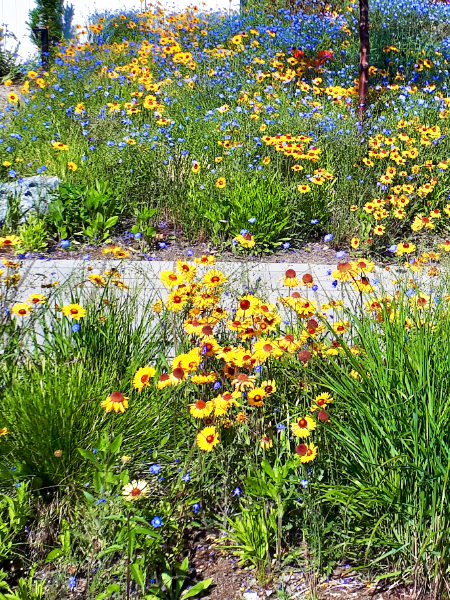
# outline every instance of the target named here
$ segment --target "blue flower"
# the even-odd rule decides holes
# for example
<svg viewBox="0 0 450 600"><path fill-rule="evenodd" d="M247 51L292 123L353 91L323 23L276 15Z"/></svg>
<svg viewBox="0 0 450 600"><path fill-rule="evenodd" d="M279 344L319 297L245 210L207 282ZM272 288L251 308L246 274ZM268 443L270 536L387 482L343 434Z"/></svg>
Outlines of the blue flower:
<svg viewBox="0 0 450 600"><path fill-rule="evenodd" d="M324 236L324 240L325 242L329 242L333 240L334 236L333 234L328 234Z"/></svg>
<svg viewBox="0 0 450 600"><path fill-rule="evenodd" d="M240 497L242 493L242 490L238 487L236 487L233 491L233 495Z"/></svg>
<svg viewBox="0 0 450 600"><path fill-rule="evenodd" d="M282 431L286 429L286 425L282 423L278 423L276 426L277 431Z"/></svg>
<svg viewBox="0 0 450 600"><path fill-rule="evenodd" d="M189 472L187 473L182 477L183 481L188 482L191 480L191 477Z"/></svg>
<svg viewBox="0 0 450 600"><path fill-rule="evenodd" d="M319 219L313 219L309 222L314 225L318 223L319 221Z"/></svg>
<svg viewBox="0 0 450 600"><path fill-rule="evenodd" d="M395 253L397 250L397 245L391 245L388 250L390 251L388 252Z"/></svg>
<svg viewBox="0 0 450 600"><path fill-rule="evenodd" d="M222 384L221 383L220 381L216 381L213 385L213 388L216 390L220 389Z"/></svg>
<svg viewBox="0 0 450 600"><path fill-rule="evenodd" d="M138 232L134 234L134 238L138 240L142 238L142 233L140 232Z"/></svg>
<svg viewBox="0 0 450 600"><path fill-rule="evenodd" d="M159 474L160 471L162 467L161 466L157 464L154 464L150 466L149 471L150 473L155 475Z"/></svg>
<svg viewBox="0 0 450 600"><path fill-rule="evenodd" d="M253 218L248 219L248 222L252 224L256 222L256 218L255 217L251 217Z"/></svg>
<svg viewBox="0 0 450 600"><path fill-rule="evenodd" d="M300 485L304 488L306 488L309 482L307 481L309 480L303 479L300 481Z"/></svg>
<svg viewBox="0 0 450 600"><path fill-rule="evenodd" d="M319 289L317 284L313 284L311 288L313 292L314 291L318 291L318 289Z"/></svg>
<svg viewBox="0 0 450 600"><path fill-rule="evenodd" d="M162 521L160 517L156 516L154 517L153 517L151 521L151 525L155 528L158 528L162 526Z"/></svg>
<svg viewBox="0 0 450 600"><path fill-rule="evenodd" d="M66 239L64 239L59 242L60 247L65 248L69 246L70 245L70 241Z"/></svg>
<svg viewBox="0 0 450 600"><path fill-rule="evenodd" d="M200 509L200 505L199 503L195 503L192 505L193 511L194 513L198 513Z"/></svg>
<svg viewBox="0 0 450 600"><path fill-rule="evenodd" d="M72 325L72 330L73 332L77 332L81 329L81 325L77 323Z"/></svg>
<svg viewBox="0 0 450 600"><path fill-rule="evenodd" d="M347 253L344 251L340 251L336 253L336 258L339 259L343 258L345 257Z"/></svg>
<svg viewBox="0 0 450 600"><path fill-rule="evenodd" d="M74 576L70 576L68 582L68 588L71 590L75 589L76 585L76 577Z"/></svg>

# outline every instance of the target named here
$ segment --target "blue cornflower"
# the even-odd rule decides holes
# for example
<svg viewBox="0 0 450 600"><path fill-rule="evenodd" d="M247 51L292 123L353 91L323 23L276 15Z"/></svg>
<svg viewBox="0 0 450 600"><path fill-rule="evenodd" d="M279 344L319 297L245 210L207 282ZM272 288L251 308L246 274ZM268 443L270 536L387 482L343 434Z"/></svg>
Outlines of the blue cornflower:
<svg viewBox="0 0 450 600"><path fill-rule="evenodd" d="M151 521L151 525L155 528L158 528L162 526L162 521L160 517L156 516L154 517L153 517Z"/></svg>
<svg viewBox="0 0 450 600"><path fill-rule="evenodd" d="M333 234L328 234L324 236L324 240L325 242L329 242L333 240L334 236Z"/></svg>
<svg viewBox="0 0 450 600"><path fill-rule="evenodd" d="M307 481L309 480L303 479L300 481L300 485L304 488L306 488L309 482Z"/></svg>
<svg viewBox="0 0 450 600"><path fill-rule="evenodd" d="M343 258L345 257L347 253L344 251L340 251L336 253L336 258L339 259Z"/></svg>
<svg viewBox="0 0 450 600"><path fill-rule="evenodd" d="M320 219L315 218L317 219L313 219L309 222L314 225L317 224L318 224L319 220Z"/></svg>
<svg viewBox="0 0 450 600"><path fill-rule="evenodd" d="M276 426L277 431L284 431L286 429L286 425L282 423L278 423Z"/></svg>
<svg viewBox="0 0 450 600"><path fill-rule="evenodd" d="M199 503L195 503L192 505L193 511L194 513L198 513L200 509L200 505Z"/></svg>
<svg viewBox="0 0 450 600"><path fill-rule="evenodd" d="M242 493L242 490L238 487L236 487L233 491L233 495L240 497Z"/></svg>
<svg viewBox="0 0 450 600"><path fill-rule="evenodd" d="M221 384L222 385L220 381L216 381L213 385L213 388L217 390L221 388Z"/></svg>
<svg viewBox="0 0 450 600"><path fill-rule="evenodd" d="M59 242L60 247L65 248L69 246L70 244L70 240L64 239Z"/></svg>
<svg viewBox="0 0 450 600"><path fill-rule="evenodd" d="M149 471L150 473L155 475L159 474L160 471L162 467L161 466L157 464L154 464L149 467Z"/></svg>
<svg viewBox="0 0 450 600"><path fill-rule="evenodd" d="M70 576L68 582L68 588L71 590L75 589L76 585L76 577L74 576Z"/></svg>
<svg viewBox="0 0 450 600"><path fill-rule="evenodd" d="M72 325L72 330L73 332L77 332L81 329L81 325L77 323Z"/></svg>
<svg viewBox="0 0 450 600"><path fill-rule="evenodd" d="M256 218L255 217L251 217L253 218L248 219L248 222L252 224L256 222Z"/></svg>

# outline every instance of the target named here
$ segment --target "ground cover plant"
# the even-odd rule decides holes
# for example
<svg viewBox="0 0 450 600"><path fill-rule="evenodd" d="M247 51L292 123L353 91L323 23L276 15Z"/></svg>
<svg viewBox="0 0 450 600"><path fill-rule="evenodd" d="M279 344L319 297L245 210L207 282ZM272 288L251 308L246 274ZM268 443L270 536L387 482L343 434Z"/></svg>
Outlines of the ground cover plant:
<svg viewBox="0 0 450 600"><path fill-rule="evenodd" d="M373 262L364 258L340 264L330 274L345 296L319 302L313 275L287 270L283 279L284 292L275 303L266 300L264 290L252 292L242 271L238 279L216 268L214 256L202 256L190 261L178 261L172 270L160 272L167 293L142 305L138 288L132 290L120 277L120 264L100 272L90 266L64 284L53 282L24 298L20 286L20 264L5 260L4 295L2 374L1 472L2 500L1 560L15 567L3 571L5 589L38 586L46 571L45 597L60 598L76 590L84 597L187 597L205 592L212 582L190 572L186 536L194 527L220 528L228 537L225 547L244 565L252 565L260 583L271 581L286 564L300 564L315 582L343 560L362 568L371 566L382 579L414 584L415 597L446 598L449 569L448 545L450 528L446 496L449 472L448 348L450 344L446 279L426 276L422 282L407 269L384 290L379 282L372 285ZM35 574L19 581L22 568Z"/></svg>
<svg viewBox="0 0 450 600"><path fill-rule="evenodd" d="M371 45L370 86L365 125L357 120L358 10L354 2L327 6L305 3L290 10L278 4L255 8L251 3L238 15L222 15L189 10L179 14L167 15L161 9L93 18L87 42L81 40L62 45L49 71L27 70L21 90L11 92L2 119L4 133L0 147L3 180L17 181L31 175L57 175L65 184L42 219L43 231L36 242L23 225L22 249L41 252L43 243L72 240L96 243L131 230L138 238L137 250L144 244L167 244L168 238L209 241L219 248L229 247L234 236L247 229L258 239L258 251L300 245L323 234L334 235L334 242L381 256L417 246L427 249L448 236L449 201L448 138L448 6L444 3L377 2L371 3ZM101 206L106 216L88 200L99 186L113 191ZM82 210L73 223L68 201L68 190ZM18 234L10 222L3 233Z"/></svg>

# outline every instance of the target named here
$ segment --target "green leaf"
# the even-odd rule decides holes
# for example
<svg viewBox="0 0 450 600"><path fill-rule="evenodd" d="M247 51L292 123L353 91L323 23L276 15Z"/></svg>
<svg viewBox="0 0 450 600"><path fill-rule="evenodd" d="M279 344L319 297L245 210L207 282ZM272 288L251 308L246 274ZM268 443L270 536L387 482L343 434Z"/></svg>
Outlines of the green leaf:
<svg viewBox="0 0 450 600"><path fill-rule="evenodd" d="M78 447L78 452L80 453L82 457L88 460L97 467L98 467L99 464L97 459L95 455L90 451L85 449L79 448Z"/></svg>
<svg viewBox="0 0 450 600"><path fill-rule="evenodd" d="M123 551L123 545L118 544L114 544L98 553L97 558L98 559L99 559L104 556L110 554L114 552Z"/></svg>
<svg viewBox="0 0 450 600"><path fill-rule="evenodd" d="M109 448L111 453L113 455L117 453L120 448L122 444L123 439L123 435L119 434L111 443Z"/></svg>
<svg viewBox="0 0 450 600"><path fill-rule="evenodd" d="M53 549L47 556L45 562L48 563L53 561L61 557L64 553L62 549L60 548L55 548L57 549Z"/></svg>
<svg viewBox="0 0 450 600"><path fill-rule="evenodd" d="M143 589L145 588L145 575L142 570L139 564L138 563L134 563L130 565L130 571L133 578L139 586Z"/></svg>
<svg viewBox="0 0 450 600"><path fill-rule="evenodd" d="M186 600L186 599L197 595L209 587L213 581L212 578L210 578L199 582L189 589L184 592L181 596L182 600Z"/></svg>
<svg viewBox="0 0 450 600"><path fill-rule="evenodd" d="M114 216L107 219L107 220L104 224L104 228L107 229L109 229L116 225L116 224L118 220L118 216Z"/></svg>

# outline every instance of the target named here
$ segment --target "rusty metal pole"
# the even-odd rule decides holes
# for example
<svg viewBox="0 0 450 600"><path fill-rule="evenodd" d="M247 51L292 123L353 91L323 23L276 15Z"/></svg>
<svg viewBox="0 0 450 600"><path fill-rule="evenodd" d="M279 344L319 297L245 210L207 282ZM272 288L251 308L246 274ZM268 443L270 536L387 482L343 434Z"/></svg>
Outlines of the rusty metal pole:
<svg viewBox="0 0 450 600"><path fill-rule="evenodd" d="M370 51L369 34L369 0L359 0L360 17L359 20L360 54L360 61L358 91L358 117L361 122L363 119L366 107L366 101L368 92L369 78L369 55Z"/></svg>

